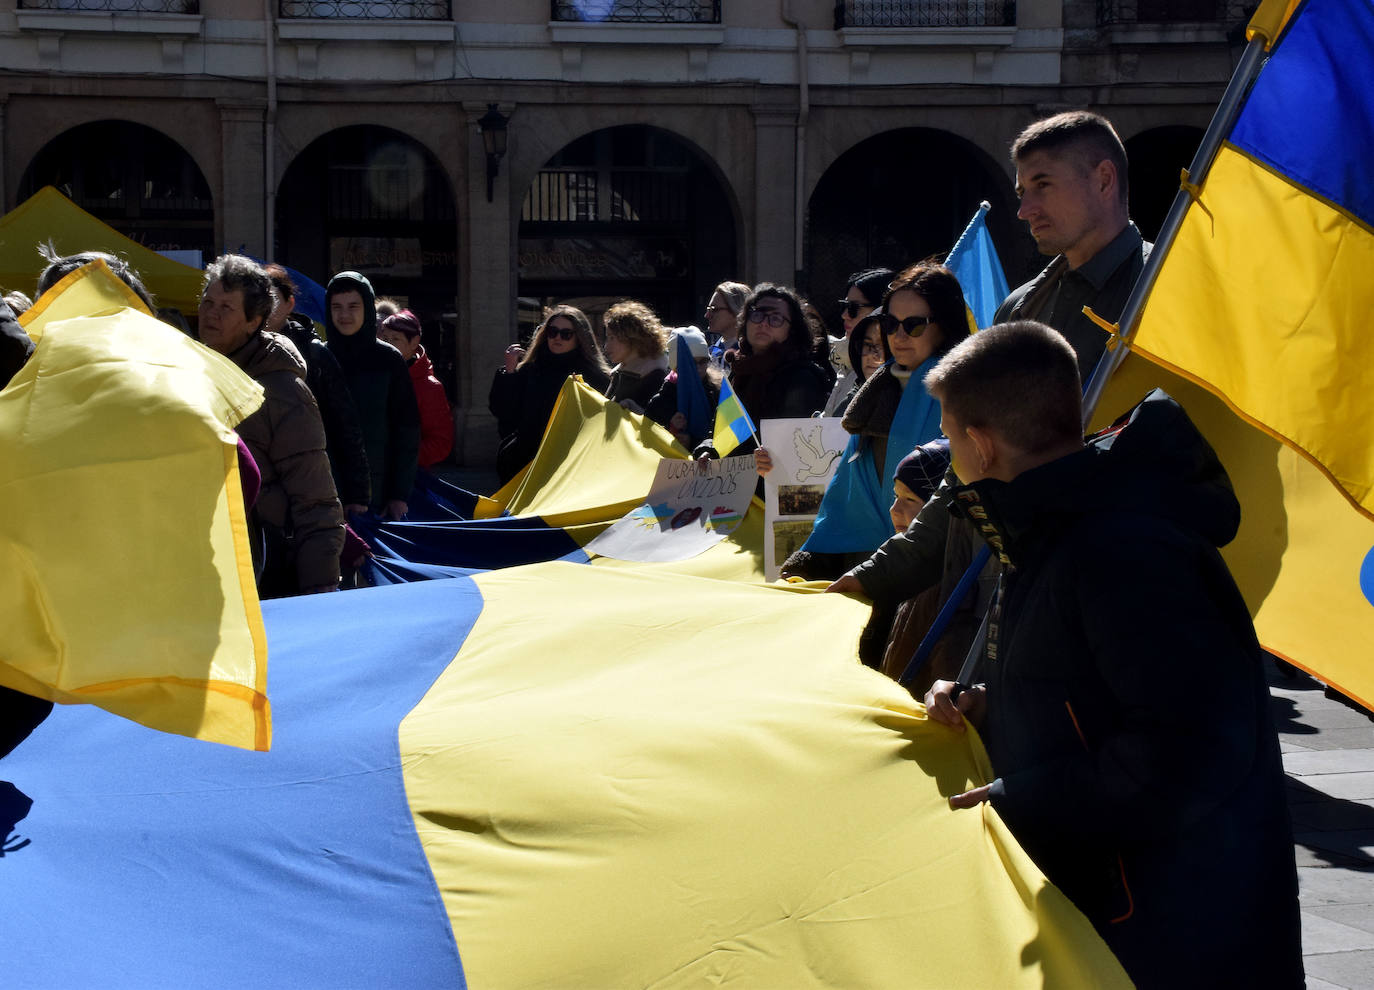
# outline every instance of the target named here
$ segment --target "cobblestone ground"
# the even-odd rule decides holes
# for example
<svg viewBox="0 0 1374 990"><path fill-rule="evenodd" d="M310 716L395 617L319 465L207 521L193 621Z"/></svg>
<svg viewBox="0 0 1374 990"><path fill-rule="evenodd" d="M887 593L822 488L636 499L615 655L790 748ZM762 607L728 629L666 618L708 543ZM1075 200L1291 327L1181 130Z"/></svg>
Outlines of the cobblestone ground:
<svg viewBox="0 0 1374 990"><path fill-rule="evenodd" d="M1299 877L1305 963L1310 990L1374 990L1374 723L1367 713L1326 694L1321 684L1299 672L1288 678L1275 664L1268 664L1273 709L1286 768ZM498 487L494 472L449 465L441 473L451 483L488 495Z"/></svg>
<svg viewBox="0 0 1374 990"><path fill-rule="evenodd" d="M1300 673L1290 679L1271 666L1271 693L1287 777L1298 866L1304 953L1309 989L1322 990L1333 987L1374 990L1374 723L1365 711L1352 708L1324 692L1322 685Z"/></svg>

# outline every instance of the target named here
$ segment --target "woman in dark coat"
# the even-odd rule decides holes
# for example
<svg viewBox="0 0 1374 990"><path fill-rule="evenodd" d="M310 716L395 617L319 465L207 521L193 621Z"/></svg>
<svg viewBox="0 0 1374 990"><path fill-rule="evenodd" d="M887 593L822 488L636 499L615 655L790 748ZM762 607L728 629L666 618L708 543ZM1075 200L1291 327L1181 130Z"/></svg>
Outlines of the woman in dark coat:
<svg viewBox="0 0 1374 990"><path fill-rule="evenodd" d="M753 289L740 314L739 351L729 367L728 376L733 391L755 425L766 419L810 417L823 407L831 386L828 375L813 360L816 344L813 325L806 319L800 297L790 287L762 282ZM729 452L734 455L752 452L756 445L751 438ZM710 454L716 446L708 439L701 449Z"/></svg>
<svg viewBox="0 0 1374 990"><path fill-rule="evenodd" d="M497 471L502 484L514 477L534 457L562 386L569 375L580 375L589 386L604 394L610 380L610 370L597 344L587 317L581 310L570 306L558 306L553 308L534 334L528 351L515 344L507 349L504 366L494 377L489 396L489 409L496 418L501 440L497 458Z"/></svg>

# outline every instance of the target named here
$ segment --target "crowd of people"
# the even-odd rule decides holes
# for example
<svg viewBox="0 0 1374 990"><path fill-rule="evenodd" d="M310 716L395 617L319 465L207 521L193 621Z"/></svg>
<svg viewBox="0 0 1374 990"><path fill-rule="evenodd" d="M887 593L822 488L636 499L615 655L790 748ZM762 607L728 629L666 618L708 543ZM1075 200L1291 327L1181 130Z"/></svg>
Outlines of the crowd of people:
<svg viewBox="0 0 1374 990"><path fill-rule="evenodd" d="M1294 860L1276 740L1251 619L1217 550L1235 534L1239 509L1223 467L1176 403L1156 391L1102 436L1083 439L1082 388L1105 352L1107 324L1118 320L1151 248L1128 218L1126 151L1108 120L1077 110L1031 124L1012 146L1019 214L1050 264L1005 299L991 328L972 334L959 280L935 260L857 271L847 282L835 337L793 287L721 281L696 327L666 328L647 304L624 299L595 317L567 304L549 309L526 346L511 344L493 378L489 401L500 435L497 472L504 483L533 459L561 388L571 374L627 409L659 422L699 457L715 456L712 434L688 423L682 393L697 378L713 403L725 379L753 420L839 416L850 437L806 543L783 564L783 576L828 581L828 592L860 595L875 605L860 658L896 678L940 615L944 634L910 685L935 721L956 731L978 726L998 777L949 801L956 810L991 802L1031 857L1092 921L1138 986L1302 985ZM349 517L404 518L418 467L443 459L454 441L447 401L420 344L421 324L355 272L338 272L327 285L324 341L294 309L295 288L285 269L226 254L207 268L197 334L264 386L265 404L239 426L264 596L335 590L359 561ZM33 346L0 302L0 385L22 365ZM39 293L91 256L51 257ZM740 447L766 476L773 458L751 441ZM106 260L150 304L136 274ZM1168 684L1186 682L1189 715Z"/></svg>

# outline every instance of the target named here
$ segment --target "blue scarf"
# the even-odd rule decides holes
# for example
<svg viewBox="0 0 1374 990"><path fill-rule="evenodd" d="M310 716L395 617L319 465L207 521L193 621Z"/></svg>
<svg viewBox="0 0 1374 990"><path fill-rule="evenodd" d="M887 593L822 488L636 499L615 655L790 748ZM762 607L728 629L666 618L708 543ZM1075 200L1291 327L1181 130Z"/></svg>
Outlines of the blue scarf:
<svg viewBox="0 0 1374 990"><path fill-rule="evenodd" d="M811 552L826 553L872 552L894 533L889 510L895 496L894 487L895 472L900 460L918 446L940 435L940 404L925 391L923 377L937 362L932 356L911 373L889 430L885 459L881 472L875 461L873 443L859 434L850 437L836 473L827 487L811 534L801 549Z"/></svg>

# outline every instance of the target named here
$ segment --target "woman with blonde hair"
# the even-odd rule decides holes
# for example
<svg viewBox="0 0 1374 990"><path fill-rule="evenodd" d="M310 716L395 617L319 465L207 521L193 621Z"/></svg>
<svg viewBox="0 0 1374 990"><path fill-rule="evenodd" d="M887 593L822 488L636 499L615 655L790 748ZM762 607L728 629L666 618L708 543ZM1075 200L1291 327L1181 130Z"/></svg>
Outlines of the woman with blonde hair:
<svg viewBox="0 0 1374 990"><path fill-rule="evenodd" d="M489 395L489 409L496 418L501 440L497 456L497 472L503 484L516 474L534 457L564 381L571 375L580 375L587 385L604 394L610 380L610 370L595 339L590 322L584 313L575 307L560 305L552 308L535 332L527 350L518 344L512 344L506 349L504 366L496 372Z"/></svg>
<svg viewBox="0 0 1374 990"><path fill-rule="evenodd" d="M666 348L670 334L650 308L638 301L621 301L611 306L602 317L606 333L606 354L614 366L606 396L631 411L642 414L650 401L658 392L668 374Z"/></svg>

